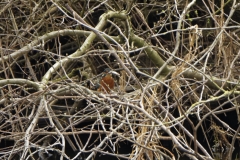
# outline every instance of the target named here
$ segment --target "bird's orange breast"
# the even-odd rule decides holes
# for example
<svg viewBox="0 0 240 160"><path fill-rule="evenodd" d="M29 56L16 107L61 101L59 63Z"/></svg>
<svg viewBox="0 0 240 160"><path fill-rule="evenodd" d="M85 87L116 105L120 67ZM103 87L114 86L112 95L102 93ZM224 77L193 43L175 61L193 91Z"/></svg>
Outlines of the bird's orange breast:
<svg viewBox="0 0 240 160"><path fill-rule="evenodd" d="M103 77L102 78L100 82L100 86L99 90L104 92L109 93L114 87L114 81L113 77L109 74L108 74Z"/></svg>

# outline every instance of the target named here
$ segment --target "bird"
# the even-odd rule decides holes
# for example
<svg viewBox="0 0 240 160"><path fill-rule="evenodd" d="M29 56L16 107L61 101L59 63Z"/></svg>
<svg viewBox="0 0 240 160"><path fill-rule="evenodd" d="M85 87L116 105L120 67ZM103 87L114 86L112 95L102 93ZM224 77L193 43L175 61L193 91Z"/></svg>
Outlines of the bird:
<svg viewBox="0 0 240 160"><path fill-rule="evenodd" d="M109 68L106 68L103 72L103 74L99 82L97 91L99 91L105 93L110 93L110 91L114 89L115 84L114 77L113 79L112 74L116 74L115 75L119 76L119 73L118 73L114 71Z"/></svg>

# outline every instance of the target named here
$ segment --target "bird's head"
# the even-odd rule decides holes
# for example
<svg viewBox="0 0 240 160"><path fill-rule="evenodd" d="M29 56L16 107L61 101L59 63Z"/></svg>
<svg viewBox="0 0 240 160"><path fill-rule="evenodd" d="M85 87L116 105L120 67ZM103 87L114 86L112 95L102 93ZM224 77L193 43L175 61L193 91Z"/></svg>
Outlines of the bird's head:
<svg viewBox="0 0 240 160"><path fill-rule="evenodd" d="M111 74L115 75L120 76L120 74L118 72L114 71L109 68L105 68L107 69L104 69L103 74L105 75L110 74L113 75Z"/></svg>

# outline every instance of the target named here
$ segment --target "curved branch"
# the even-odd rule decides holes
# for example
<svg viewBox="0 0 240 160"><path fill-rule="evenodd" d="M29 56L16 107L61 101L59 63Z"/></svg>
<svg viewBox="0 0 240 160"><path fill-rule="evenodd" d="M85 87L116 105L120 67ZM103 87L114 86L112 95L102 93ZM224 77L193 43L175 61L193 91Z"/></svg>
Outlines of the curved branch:
<svg viewBox="0 0 240 160"><path fill-rule="evenodd" d="M3 86L8 84L17 85L27 85L28 87L32 87L36 89L36 90L40 90L40 85L39 83L28 80L26 79L16 78L14 79L10 79L0 80L0 86Z"/></svg>

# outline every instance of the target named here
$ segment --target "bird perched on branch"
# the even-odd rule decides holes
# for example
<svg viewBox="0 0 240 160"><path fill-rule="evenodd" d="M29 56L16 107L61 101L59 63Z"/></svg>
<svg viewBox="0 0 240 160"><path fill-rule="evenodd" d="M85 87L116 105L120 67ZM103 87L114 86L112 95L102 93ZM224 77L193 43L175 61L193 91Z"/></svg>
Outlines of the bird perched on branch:
<svg viewBox="0 0 240 160"><path fill-rule="evenodd" d="M98 88L97 90L105 93L110 93L111 90L114 89L115 82L113 76L112 78L112 74L114 74L118 76L119 76L119 73L116 72L111 70L110 68L106 68L103 72L103 75L100 80L98 86L97 84Z"/></svg>

